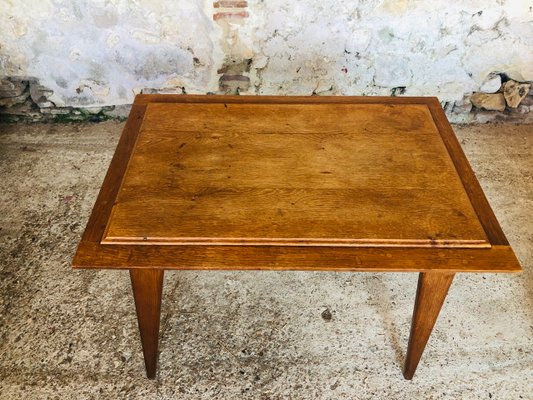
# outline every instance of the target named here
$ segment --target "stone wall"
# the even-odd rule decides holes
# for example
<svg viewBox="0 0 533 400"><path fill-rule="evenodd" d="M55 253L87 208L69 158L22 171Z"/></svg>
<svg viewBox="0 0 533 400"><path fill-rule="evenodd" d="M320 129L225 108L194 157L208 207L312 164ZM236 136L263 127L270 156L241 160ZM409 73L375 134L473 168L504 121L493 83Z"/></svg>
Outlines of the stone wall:
<svg viewBox="0 0 533 400"><path fill-rule="evenodd" d="M294 2L274 0L160 0L142 1L120 0L50 0L28 1L0 0L0 112L11 117L93 119L124 115L137 92L199 93L235 93L247 95L377 95L438 96L451 119L460 122L505 119L531 121L533 66L533 7L528 0L449 0L445 2L429 0L342 0L331 1L309 0Z"/></svg>

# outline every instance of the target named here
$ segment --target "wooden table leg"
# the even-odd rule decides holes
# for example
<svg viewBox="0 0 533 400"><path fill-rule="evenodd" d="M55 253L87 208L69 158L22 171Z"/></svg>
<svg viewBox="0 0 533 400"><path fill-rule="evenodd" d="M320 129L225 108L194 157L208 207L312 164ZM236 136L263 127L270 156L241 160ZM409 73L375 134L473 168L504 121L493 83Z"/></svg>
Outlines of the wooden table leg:
<svg viewBox="0 0 533 400"><path fill-rule="evenodd" d="M410 335L403 374L406 379L412 379L431 333L445 299L455 274L453 273L420 273L419 278Z"/></svg>
<svg viewBox="0 0 533 400"><path fill-rule="evenodd" d="M160 318L161 301L164 271L155 269L131 269L130 274L138 321L146 369L147 377L151 379L155 378L156 374Z"/></svg>

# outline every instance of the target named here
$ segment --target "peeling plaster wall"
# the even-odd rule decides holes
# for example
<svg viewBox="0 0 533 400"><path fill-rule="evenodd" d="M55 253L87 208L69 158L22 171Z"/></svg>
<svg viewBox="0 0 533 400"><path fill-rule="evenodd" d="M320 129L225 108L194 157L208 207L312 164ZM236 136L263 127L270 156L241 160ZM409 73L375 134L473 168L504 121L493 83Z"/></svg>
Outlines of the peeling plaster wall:
<svg viewBox="0 0 533 400"><path fill-rule="evenodd" d="M505 72L516 80L533 80L533 36L531 3L527 1L438 1L379 0L361 1L356 8L351 1L317 2L306 5L271 0L263 3L263 13L270 16L264 26L257 30L261 32L256 50L268 58L267 64L261 73L260 92L308 93L330 91L334 94L390 95L392 87L407 87L405 94L414 95L437 94L446 101L461 100L464 94L477 90L490 72Z"/></svg>
<svg viewBox="0 0 533 400"><path fill-rule="evenodd" d="M134 95L144 88L155 88L185 86L191 92L204 92L213 87L215 56L214 43L218 41L207 7L208 3L191 0L167 1L93 0L62 1L58 0L18 1L0 0L0 76L27 76L37 78L42 85L52 90L54 94L48 99L58 106L113 105L131 103Z"/></svg>
<svg viewBox="0 0 533 400"><path fill-rule="evenodd" d="M165 91L183 93L221 93L299 95L430 95L439 97L449 112L455 112L461 118L470 111L469 96L480 89L495 72L521 82L533 80L533 4L527 0L474 0L468 1L398 0L334 1L312 0L293 2L274 0L167 1L159 0L52 0L26 1L0 0L0 77L31 77L48 90L46 99L55 107L96 107L131 103L135 94L141 91Z"/></svg>

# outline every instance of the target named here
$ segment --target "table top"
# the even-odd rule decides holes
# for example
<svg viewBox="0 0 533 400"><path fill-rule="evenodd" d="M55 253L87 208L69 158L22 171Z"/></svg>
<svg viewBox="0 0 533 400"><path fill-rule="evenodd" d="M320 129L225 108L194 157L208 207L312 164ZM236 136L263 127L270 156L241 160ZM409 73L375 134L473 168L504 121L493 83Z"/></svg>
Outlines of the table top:
<svg viewBox="0 0 533 400"><path fill-rule="evenodd" d="M78 268L261 269L422 271L435 270L513 272L521 269L436 99L432 98L190 96L167 95L139 95L136 100L73 263Z"/></svg>

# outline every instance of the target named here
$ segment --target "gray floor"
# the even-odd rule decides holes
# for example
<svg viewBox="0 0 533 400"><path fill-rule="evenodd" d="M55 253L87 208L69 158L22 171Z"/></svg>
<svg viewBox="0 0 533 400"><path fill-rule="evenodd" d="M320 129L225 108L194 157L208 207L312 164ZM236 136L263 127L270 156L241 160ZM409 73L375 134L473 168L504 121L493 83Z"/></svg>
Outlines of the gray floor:
<svg viewBox="0 0 533 400"><path fill-rule="evenodd" d="M415 274L276 272L171 272L166 275L162 316L160 367L156 381L146 380L127 271L73 271L69 265L123 125L114 121L100 124L70 125L0 125L0 399L17 399L311 399L533 399L533 126L507 125L454 127L499 219L525 270L521 275L470 274L457 276L414 380L405 382L401 374L417 279ZM333 318L328 321L321 314L328 308Z"/></svg>

